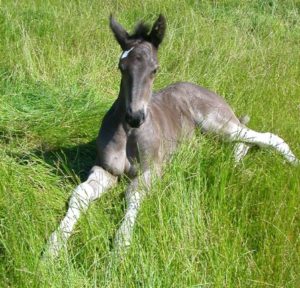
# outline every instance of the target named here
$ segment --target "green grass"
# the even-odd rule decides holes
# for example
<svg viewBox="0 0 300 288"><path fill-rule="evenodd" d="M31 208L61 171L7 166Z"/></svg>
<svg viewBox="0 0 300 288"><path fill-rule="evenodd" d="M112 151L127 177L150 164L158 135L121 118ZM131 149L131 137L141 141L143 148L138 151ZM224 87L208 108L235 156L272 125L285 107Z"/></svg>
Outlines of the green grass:
<svg viewBox="0 0 300 288"><path fill-rule="evenodd" d="M300 207L300 170L283 163L283 159L273 151L253 149L240 166L234 168L232 156L232 145L221 143L212 137L197 137L189 143L185 143L172 159L162 179L155 184L139 215L132 246L124 259L117 261L111 253L111 241L123 217L125 180L114 190L92 205L87 214L81 218L68 244L68 252L53 263L40 264L40 255L46 240L64 214L66 202L73 188L87 174L95 156L95 140L102 118L118 93L120 77L117 66L120 49L109 30L108 17L111 11L128 30L140 19L153 22L160 12L167 17L168 30L159 54L161 67L155 83L155 90L179 80L195 82L223 95L239 115L249 114L251 118L250 127L260 131L271 131L280 135L289 143L296 155L300 156L300 4L299 0L189 1L28 1L0 1L0 240L0 287L299 287L300 283Z"/></svg>

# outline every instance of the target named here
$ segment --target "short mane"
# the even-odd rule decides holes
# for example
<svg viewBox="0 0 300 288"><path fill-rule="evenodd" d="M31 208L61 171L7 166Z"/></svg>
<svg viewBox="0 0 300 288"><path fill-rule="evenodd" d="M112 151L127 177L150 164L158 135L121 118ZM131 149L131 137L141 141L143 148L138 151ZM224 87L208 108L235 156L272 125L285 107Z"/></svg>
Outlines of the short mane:
<svg viewBox="0 0 300 288"><path fill-rule="evenodd" d="M134 40L140 40L149 41L149 36L150 26L146 24L143 22L139 22L136 26L133 33L129 36L129 39Z"/></svg>

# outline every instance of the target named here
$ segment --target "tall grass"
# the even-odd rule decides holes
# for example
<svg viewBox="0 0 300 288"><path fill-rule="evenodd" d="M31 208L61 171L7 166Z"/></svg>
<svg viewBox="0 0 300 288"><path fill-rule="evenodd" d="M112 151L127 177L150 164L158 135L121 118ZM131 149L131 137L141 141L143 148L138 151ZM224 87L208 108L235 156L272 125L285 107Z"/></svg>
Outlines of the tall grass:
<svg viewBox="0 0 300 288"><path fill-rule="evenodd" d="M132 246L124 259L115 259L111 251L111 242L122 219L124 208L123 193L127 180L122 180L119 186L92 205L87 214L82 217L68 244L68 251L54 263L40 264L40 254L47 238L56 227L65 212L65 204L74 186L85 177L95 158L95 139L102 117L117 95L120 78L117 66L120 49L108 29L108 17L111 11L128 30L139 20L153 22L159 13L164 13L168 22L168 30L159 54L161 67L154 88L159 89L173 82L183 80L198 83L223 95L239 115L251 114L250 127L262 131L271 131L283 136L299 157L300 116L300 4L298 0L210 1L47 1L0 1L0 252L0 287L300 287L299 235L300 169L283 164L283 159L273 151L254 149L240 166L233 167L232 145L220 143L216 138L199 135L189 143L184 143L168 165L162 179L156 182L139 215Z"/></svg>

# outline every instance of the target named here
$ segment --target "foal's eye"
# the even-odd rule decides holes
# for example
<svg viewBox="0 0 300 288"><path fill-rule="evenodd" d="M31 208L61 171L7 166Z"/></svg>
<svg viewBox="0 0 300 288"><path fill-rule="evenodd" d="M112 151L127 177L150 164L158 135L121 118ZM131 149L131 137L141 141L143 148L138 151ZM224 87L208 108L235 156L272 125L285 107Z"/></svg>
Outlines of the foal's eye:
<svg viewBox="0 0 300 288"><path fill-rule="evenodd" d="M153 71L152 69L152 73L153 75L156 74L157 70L156 67Z"/></svg>

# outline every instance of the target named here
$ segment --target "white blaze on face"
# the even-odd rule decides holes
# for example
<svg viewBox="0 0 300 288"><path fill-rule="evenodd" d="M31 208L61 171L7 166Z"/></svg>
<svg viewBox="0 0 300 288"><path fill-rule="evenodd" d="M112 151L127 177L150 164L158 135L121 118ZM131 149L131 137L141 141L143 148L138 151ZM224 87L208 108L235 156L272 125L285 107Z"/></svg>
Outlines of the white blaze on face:
<svg viewBox="0 0 300 288"><path fill-rule="evenodd" d="M120 59L124 59L124 58L128 57L129 53L135 48L133 47L128 50L124 51L121 55Z"/></svg>

